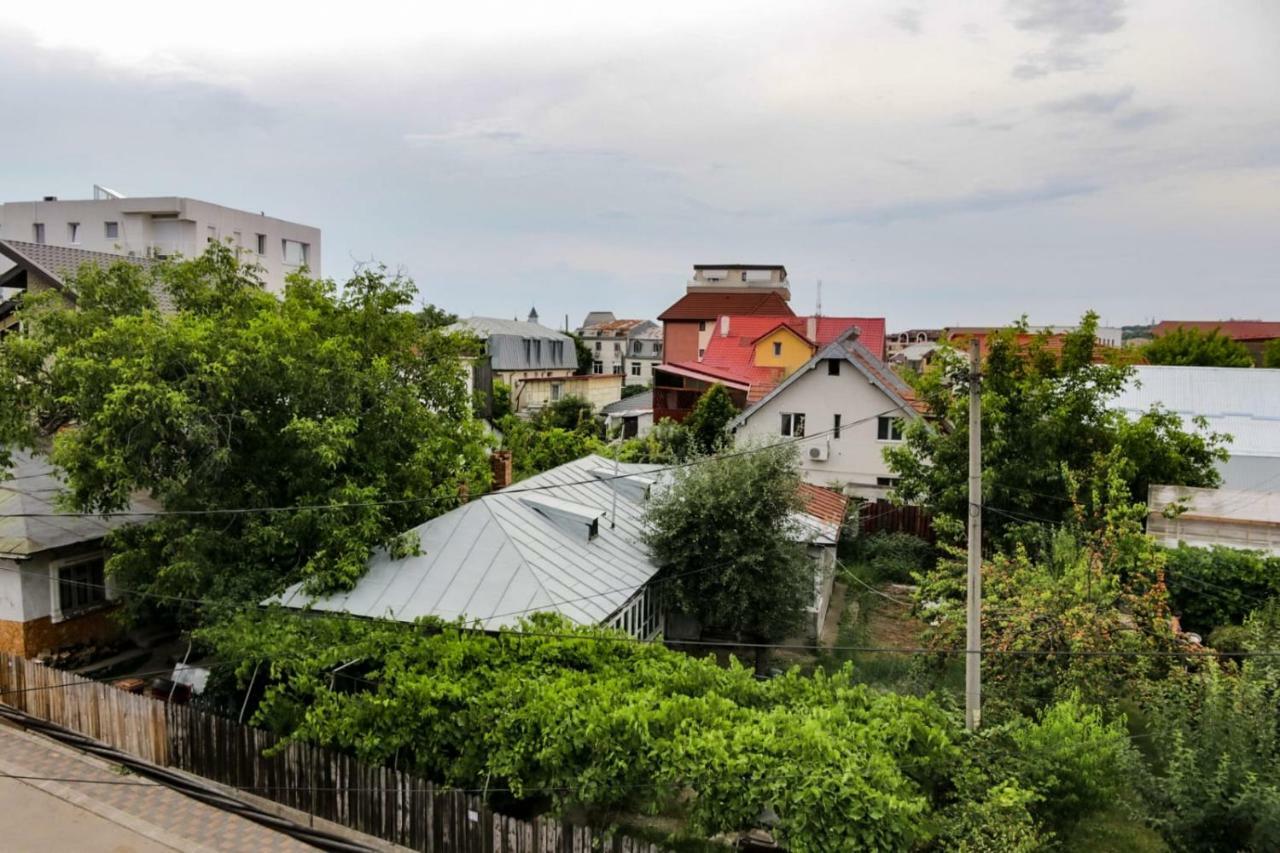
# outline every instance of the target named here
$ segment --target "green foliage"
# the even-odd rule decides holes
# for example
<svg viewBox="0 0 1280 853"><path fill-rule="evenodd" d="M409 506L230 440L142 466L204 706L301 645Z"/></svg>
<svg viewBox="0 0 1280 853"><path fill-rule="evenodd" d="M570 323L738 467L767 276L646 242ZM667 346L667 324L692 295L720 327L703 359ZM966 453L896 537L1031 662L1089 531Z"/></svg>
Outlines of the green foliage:
<svg viewBox="0 0 1280 853"><path fill-rule="evenodd" d="M932 566L935 550L929 542L911 534L895 532L878 532L873 534L856 537L852 543L850 559L868 565L875 579L911 583L915 574Z"/></svg>
<svg viewBox="0 0 1280 853"><path fill-rule="evenodd" d="M427 303L418 311L417 316L427 330L442 329L457 322L459 317L432 304Z"/></svg>
<svg viewBox="0 0 1280 853"><path fill-rule="evenodd" d="M593 372L594 353L586 343L579 334L572 332L567 332L574 342L578 365L575 375L587 375Z"/></svg>
<svg viewBox="0 0 1280 853"><path fill-rule="evenodd" d="M1166 577L1173 612L1180 614L1184 628L1206 634L1214 627L1239 623L1261 601L1271 596L1280 595L1280 559L1262 552L1241 550L1220 546L1202 548L1183 545L1166 551Z"/></svg>
<svg viewBox="0 0 1280 853"><path fill-rule="evenodd" d="M1247 347L1221 333L1220 328L1204 332L1195 327L1180 327L1157 338L1143 348L1143 355L1149 363L1159 365L1186 365L1246 368L1254 366L1254 360Z"/></svg>
<svg viewBox="0 0 1280 853"><path fill-rule="evenodd" d="M1275 658L1254 657L1238 668L1204 661L1198 669L1151 685L1144 694L1152 750L1155 755L1146 794L1152 818L1173 849L1191 851L1280 850L1280 738L1277 727L1277 702L1280 697L1280 669ZM1274 600L1247 620L1249 652L1280 651L1280 603Z"/></svg>
<svg viewBox="0 0 1280 853"><path fill-rule="evenodd" d="M672 486L653 498L647 507L648 544L667 581L663 587L673 604L709 628L732 630L755 640L779 640L798 628L813 595L815 566L796 539L791 513L800 507L798 464L794 446L775 445L732 457L717 458L677 471Z"/></svg>
<svg viewBox="0 0 1280 853"><path fill-rule="evenodd" d="M543 428L539 423L523 419L515 415L508 415L499 421L498 425L503 435L503 446L512 452L513 478L519 480L572 461L592 453L602 453L605 449L604 443L590 431L553 427Z"/></svg>
<svg viewBox="0 0 1280 853"><path fill-rule="evenodd" d="M415 295L411 282L368 267L341 286L295 274L279 297L264 291L251 268L241 266L227 247L214 243L201 258L145 269L122 263L105 270L86 267L70 282L79 296L75 309L54 298L32 300L21 312L28 333L0 346L0 386L17 391L13 414L4 420L2 443L30 446L52 439L52 461L67 473L66 508L78 511L120 511L137 491L149 492L168 510L197 514L167 516L115 533L107 572L123 585L163 596L255 602L291 581L305 580L314 591L349 588L363 573L373 547L395 544L403 531L455 505L460 483L481 492L489 480L480 424L473 419L458 356L463 340L425 327L407 308ZM245 507L306 507L357 503L349 509L200 516L201 511ZM152 293L167 289L176 311L160 313Z"/></svg>
<svg viewBox="0 0 1280 853"><path fill-rule="evenodd" d="M1109 400L1131 380L1132 368L1093 361L1097 315L1088 313L1077 330L1066 335L1060 354L1049 348L1047 334L1033 335L1028 345L1019 343L1025 323L989 335L982 394L984 501L1000 510L984 517L984 530L990 542L1000 542L1018 515L1059 522L1071 516L1074 493L1066 479L1067 470L1093 480L1118 467L1135 501L1145 501L1148 482L1209 486L1220 483L1214 463L1225 457L1222 435L1195 435L1178 426L1176 416L1154 409L1135 424L1108 407ZM967 515L968 429L968 362L953 350L942 348L934 364L916 383L917 395L927 403L934 422L917 421L908 425L903 445L886 450L886 460L899 479L895 491L903 500L928 504L936 514L963 520Z"/></svg>
<svg viewBox="0 0 1280 853"><path fill-rule="evenodd" d="M716 383L700 396L684 423L693 436L695 446L700 453L708 454L717 452L729 443L728 423L738 414L738 410L724 385Z"/></svg>
<svg viewBox="0 0 1280 853"><path fill-rule="evenodd" d="M593 416L593 405L582 397L574 395L566 395L559 400L551 403L538 415L537 419L539 428L573 430L584 429L589 432L594 432L596 428Z"/></svg>
<svg viewBox="0 0 1280 853"><path fill-rule="evenodd" d="M766 808L778 815L778 832L791 851L902 850L926 840L931 799L946 785L946 772L958 759L954 722L929 700L883 694L853 683L850 670L805 678L796 671L762 682L737 664L722 669L711 658L701 660L601 630L573 628L558 618L540 617L522 626L524 634L487 636L440 625L413 626L342 619L245 616L201 634L220 657L242 661L239 672L244 681L259 662L272 680L255 720L297 720L289 737L346 749L373 763L393 760L456 786L513 790L518 797L548 792L560 808L580 807L597 814L618 809L663 810L681 815L696 836L752 828ZM331 668L356 659L370 662L354 689L333 688Z"/></svg>
<svg viewBox="0 0 1280 853"><path fill-rule="evenodd" d="M1270 368L1280 368L1280 337L1269 342L1266 346L1263 352L1263 367Z"/></svg>
<svg viewBox="0 0 1280 853"><path fill-rule="evenodd" d="M682 424L665 418L654 425L647 435L626 440L621 443L618 452L620 461L659 464L671 464L686 461L697 454L692 433Z"/></svg>
<svg viewBox="0 0 1280 853"><path fill-rule="evenodd" d="M511 387L502 381L495 379L492 384L492 405L491 416L494 421L499 421L512 413L511 404Z"/></svg>
<svg viewBox="0 0 1280 853"><path fill-rule="evenodd" d="M648 384L626 384L621 388L620 398L623 399L640 394L644 393L650 390L652 386Z"/></svg>

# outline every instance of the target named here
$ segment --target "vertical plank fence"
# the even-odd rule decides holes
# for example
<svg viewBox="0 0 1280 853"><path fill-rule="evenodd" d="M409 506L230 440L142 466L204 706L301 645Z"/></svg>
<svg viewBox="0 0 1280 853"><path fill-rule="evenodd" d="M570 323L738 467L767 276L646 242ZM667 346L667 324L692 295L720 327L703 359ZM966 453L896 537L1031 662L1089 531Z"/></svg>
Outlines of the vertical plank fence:
<svg viewBox="0 0 1280 853"><path fill-rule="evenodd" d="M930 514L921 507L896 505L886 500L875 500L861 504L858 511L858 520L859 530L862 536L880 532L899 532L912 534L933 543L936 539Z"/></svg>
<svg viewBox="0 0 1280 853"><path fill-rule="evenodd" d="M441 788L405 772L361 762L345 754L308 744L292 743L266 754L281 743L277 736L188 706L171 705L0 652L0 702L47 721L81 733L153 763L179 769L423 853L660 853L659 845L546 817L524 820L494 812L479 796Z"/></svg>

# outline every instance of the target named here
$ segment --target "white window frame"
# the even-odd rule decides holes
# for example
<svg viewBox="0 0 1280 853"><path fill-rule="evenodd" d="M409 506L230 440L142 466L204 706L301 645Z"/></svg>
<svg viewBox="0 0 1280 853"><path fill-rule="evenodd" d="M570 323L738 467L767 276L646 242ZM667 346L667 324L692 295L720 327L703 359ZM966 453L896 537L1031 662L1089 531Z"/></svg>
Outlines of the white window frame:
<svg viewBox="0 0 1280 853"><path fill-rule="evenodd" d="M106 582L105 570L106 552L100 550L95 552L83 553L49 562L50 592L50 611L51 621L55 623L78 617L106 606L114 600L115 596L110 584ZM94 561L102 561L104 565L104 586L102 599L81 607L69 610L63 608L60 588L61 574L63 570Z"/></svg>
<svg viewBox="0 0 1280 853"><path fill-rule="evenodd" d="M632 361L630 374L633 376L637 377L641 376L641 363L638 361Z"/></svg>
<svg viewBox="0 0 1280 853"><path fill-rule="evenodd" d="M890 444L901 443L904 439L904 433L905 425L904 421L901 417L887 416L880 416L877 420L877 441L881 443ZM884 438L881 437L882 432L888 433L889 438ZM889 425L887 430L882 429L887 421Z"/></svg>
<svg viewBox="0 0 1280 853"><path fill-rule="evenodd" d="M780 435L787 437L794 437L799 438L805 436L805 413L783 412L781 418Z"/></svg>
<svg viewBox="0 0 1280 853"><path fill-rule="evenodd" d="M550 384L550 388L549 397L551 402L558 402L561 398L563 387L563 383L554 382Z"/></svg>

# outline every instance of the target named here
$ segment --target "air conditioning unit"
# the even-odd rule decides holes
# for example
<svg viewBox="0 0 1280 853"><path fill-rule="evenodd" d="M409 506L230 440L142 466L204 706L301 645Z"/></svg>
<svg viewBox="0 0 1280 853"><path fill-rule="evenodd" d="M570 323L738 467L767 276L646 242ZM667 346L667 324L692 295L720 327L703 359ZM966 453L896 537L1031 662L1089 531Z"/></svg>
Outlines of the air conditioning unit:
<svg viewBox="0 0 1280 853"><path fill-rule="evenodd" d="M829 456L829 444L825 442L821 444L808 447L806 451L807 457L810 461L826 461Z"/></svg>

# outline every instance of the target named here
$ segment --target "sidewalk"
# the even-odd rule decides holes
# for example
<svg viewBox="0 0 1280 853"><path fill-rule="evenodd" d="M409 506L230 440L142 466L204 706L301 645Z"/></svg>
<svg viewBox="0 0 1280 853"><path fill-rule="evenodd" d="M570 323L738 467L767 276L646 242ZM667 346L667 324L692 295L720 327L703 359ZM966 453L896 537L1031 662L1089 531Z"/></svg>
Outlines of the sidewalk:
<svg viewBox="0 0 1280 853"><path fill-rule="evenodd" d="M233 853L307 851L313 848L266 827L199 802L109 764L34 735L0 725L0 775L48 777L42 780L0 779L0 826L7 850L93 850L146 853L167 849L207 853ZM46 808L50 795L62 801L66 808ZM11 846L10 838L18 838L33 846ZM113 846L105 836L119 834L119 843ZM98 834L107 821L115 832Z"/></svg>

